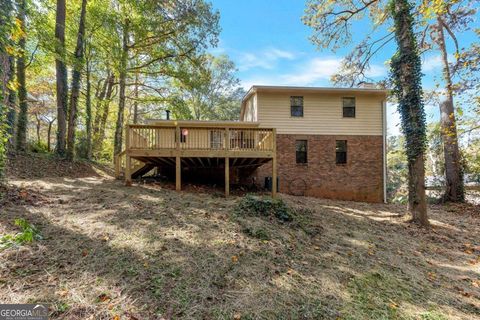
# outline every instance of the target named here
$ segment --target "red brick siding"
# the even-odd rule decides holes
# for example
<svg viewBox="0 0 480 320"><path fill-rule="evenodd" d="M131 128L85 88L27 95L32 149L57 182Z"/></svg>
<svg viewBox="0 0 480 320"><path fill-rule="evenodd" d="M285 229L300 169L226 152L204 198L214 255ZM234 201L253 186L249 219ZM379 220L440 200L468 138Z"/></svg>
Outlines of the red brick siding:
<svg viewBox="0 0 480 320"><path fill-rule="evenodd" d="M301 135L279 134L277 138L277 169L279 180L279 192L293 194L335 199L371 202L383 202L383 154L382 136L341 136L319 135ZM295 140L308 140L308 164L297 164L295 154ZM347 164L339 165L335 164L335 150L336 140L347 140ZM258 168L256 172L257 182L263 185L265 176L271 176L271 162Z"/></svg>

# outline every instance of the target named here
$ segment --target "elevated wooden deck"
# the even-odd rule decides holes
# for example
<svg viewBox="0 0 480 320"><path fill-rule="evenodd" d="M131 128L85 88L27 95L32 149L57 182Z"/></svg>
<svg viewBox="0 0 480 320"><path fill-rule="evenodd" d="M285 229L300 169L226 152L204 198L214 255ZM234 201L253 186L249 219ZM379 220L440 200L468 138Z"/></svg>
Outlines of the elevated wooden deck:
<svg viewBox="0 0 480 320"><path fill-rule="evenodd" d="M155 167L175 167L176 190L181 190L181 178L182 168L214 168L225 167L225 194L229 195L230 185L230 169L235 168L255 168L272 160L272 196L276 195L276 132L274 128L259 128L257 123L232 122L182 121L159 121L154 123L144 125L130 124L126 126L125 143L126 149L115 157L116 175L120 178L122 171L127 185L131 185L132 178L138 177L146 173Z"/></svg>

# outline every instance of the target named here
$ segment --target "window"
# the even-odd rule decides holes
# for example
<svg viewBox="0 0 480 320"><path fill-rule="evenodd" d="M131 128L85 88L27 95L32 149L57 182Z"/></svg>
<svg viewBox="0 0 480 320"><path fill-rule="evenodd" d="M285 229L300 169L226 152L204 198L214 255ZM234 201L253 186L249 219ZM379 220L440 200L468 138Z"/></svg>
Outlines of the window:
<svg viewBox="0 0 480 320"><path fill-rule="evenodd" d="M297 140L296 143L296 163L299 164L306 164L307 162L307 140Z"/></svg>
<svg viewBox="0 0 480 320"><path fill-rule="evenodd" d="M346 164L347 162L347 141L345 140L337 140L336 143L336 164Z"/></svg>
<svg viewBox="0 0 480 320"><path fill-rule="evenodd" d="M345 97L341 100L343 100L343 117L348 118L355 118L355 98L353 97Z"/></svg>
<svg viewBox="0 0 480 320"><path fill-rule="evenodd" d="M291 109L291 116L294 117L303 117L303 97L301 96L292 96L290 97Z"/></svg>

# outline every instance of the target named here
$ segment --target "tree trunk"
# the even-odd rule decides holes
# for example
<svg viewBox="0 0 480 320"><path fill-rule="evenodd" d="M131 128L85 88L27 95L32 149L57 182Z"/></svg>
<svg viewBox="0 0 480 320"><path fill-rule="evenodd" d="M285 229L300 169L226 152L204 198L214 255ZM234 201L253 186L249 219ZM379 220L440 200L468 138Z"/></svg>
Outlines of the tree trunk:
<svg viewBox="0 0 480 320"><path fill-rule="evenodd" d="M86 143L87 155L86 155L88 160L91 160L92 156L92 121L91 98L91 93L90 70L90 64L91 63L87 62L86 77L86 123L87 141Z"/></svg>
<svg viewBox="0 0 480 320"><path fill-rule="evenodd" d="M48 125L47 138L47 148L48 152L51 152L51 132L52 126L55 120L55 117L53 120L49 121Z"/></svg>
<svg viewBox="0 0 480 320"><path fill-rule="evenodd" d="M92 128L93 132L93 140L97 139L98 133L99 133L100 121L102 113L102 109L106 93L108 82L110 78L110 73L108 70L107 75L107 77L100 81L103 81L102 88L99 90L98 88L95 95L96 103L95 113L95 117Z"/></svg>
<svg viewBox="0 0 480 320"><path fill-rule="evenodd" d="M0 37L2 45L0 48L0 184L4 184L5 174L5 167L7 159L7 148L12 147L7 145L6 136L10 136L8 132L9 128L3 125L3 121L8 120L9 111L11 106L9 103L9 92L8 85L12 76L11 70L12 71L13 58L6 52L5 47L10 44L9 35L11 28L13 5L10 0L2 0L0 7Z"/></svg>
<svg viewBox="0 0 480 320"><path fill-rule="evenodd" d="M138 95L139 97L138 88L138 82L139 80L138 73L136 73L135 78L134 97L134 105L133 119L133 123L136 124L138 123Z"/></svg>
<svg viewBox="0 0 480 320"><path fill-rule="evenodd" d="M41 120L37 113L35 114L36 122L36 131L37 141L37 145L40 145L41 141L40 133L41 125Z"/></svg>
<svg viewBox="0 0 480 320"><path fill-rule="evenodd" d="M123 30L122 51L120 66L119 83L119 105L116 124L114 142L114 156L122 151L122 140L124 120L125 104L126 98L125 94L126 86L126 72L128 56L128 45L129 23L128 18L124 24Z"/></svg>
<svg viewBox="0 0 480 320"><path fill-rule="evenodd" d="M398 0L391 3L391 9L395 25L395 37L399 51L391 59L392 78L394 85L394 93L398 100L398 109L401 116L402 129L406 139L406 149L408 162L409 192L409 208L411 212L413 221L423 226L428 226L428 221L425 190L425 177L424 158L426 139L426 118L423 105L421 79L421 63L413 30L413 20L410 3L406 0Z"/></svg>
<svg viewBox="0 0 480 320"><path fill-rule="evenodd" d="M9 77L8 72L10 70L9 63L9 57L7 53L0 48L0 123L4 121L8 106L8 97L7 97ZM7 147L6 142L4 138L5 135L8 135L6 127L0 124L0 181L0 185L3 185L5 177L4 173L7 159ZM2 18L4 12L0 12L0 23L6 23ZM3 36L3 32L1 32L0 36Z"/></svg>
<svg viewBox="0 0 480 320"><path fill-rule="evenodd" d="M19 45L20 55L17 59L17 77L18 87L19 109L19 114L17 124L16 149L19 151L26 151L26 138L28 117L27 119L28 105L27 99L26 78L25 74L26 66L25 62L26 46L26 37L23 35L19 40L18 47ZM19 0L17 4L18 8L18 20L21 24L21 28L24 34L26 31L25 27L26 11L26 0Z"/></svg>
<svg viewBox="0 0 480 320"><path fill-rule="evenodd" d="M7 133L9 137L9 148L13 148L15 144L15 135L16 113L16 91L9 85L8 92L8 100L7 123L8 126ZM8 59L9 63L9 67L8 82L13 84L15 77L15 59L13 56L9 55Z"/></svg>
<svg viewBox="0 0 480 320"><path fill-rule="evenodd" d="M105 99L102 104L102 112L100 120L99 129L98 135L95 144L95 150L100 150L102 143L105 138L106 123L108 119L110 104L112 97L114 86L115 78L113 74L109 74L108 83Z"/></svg>
<svg viewBox="0 0 480 320"><path fill-rule="evenodd" d="M444 200L454 202L463 202L465 199L463 173L460 153L459 150L456 123L453 99L452 82L445 40L443 23L441 17L437 18L438 23L437 25L438 31L437 44L442 54L443 76L446 86L446 95L444 100L440 104L441 130L444 151L445 171L445 188Z"/></svg>
<svg viewBox="0 0 480 320"><path fill-rule="evenodd" d="M56 47L55 45L56 57L55 61L56 69L56 84L57 106L57 130L56 153L60 156L65 156L66 142L67 115L68 95L68 79L67 70L65 62L65 31L66 9L66 0L57 0L56 5L56 18L55 31Z"/></svg>
<svg viewBox="0 0 480 320"><path fill-rule="evenodd" d="M429 224L427 213L427 207L425 191L425 174L424 159L423 155L411 161L410 160L408 165L409 171L409 192L412 195L409 195L409 206L412 216L412 220L417 223L423 226L428 226Z"/></svg>
<svg viewBox="0 0 480 320"><path fill-rule="evenodd" d="M69 116L67 138L67 150L66 157L69 161L74 159L76 125L78 102L80 91L81 74L83 62L83 52L84 54L83 46L84 40L85 20L87 0L82 0L81 12L75 52L75 59L72 74L71 92L69 110Z"/></svg>

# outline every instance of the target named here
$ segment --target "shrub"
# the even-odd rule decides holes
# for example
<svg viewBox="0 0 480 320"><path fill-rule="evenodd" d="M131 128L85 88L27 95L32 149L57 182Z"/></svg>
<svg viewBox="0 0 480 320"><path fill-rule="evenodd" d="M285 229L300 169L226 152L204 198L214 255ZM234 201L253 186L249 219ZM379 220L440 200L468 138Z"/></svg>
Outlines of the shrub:
<svg viewBox="0 0 480 320"><path fill-rule="evenodd" d="M30 243L35 240L39 240L42 238L38 230L34 225L29 223L29 222L22 218L17 218L19 219L15 219L15 225L21 227L22 231L18 233L13 235L9 234L1 236L0 239L0 248L5 248L10 247L16 245L22 245L26 243Z"/></svg>
<svg viewBox="0 0 480 320"><path fill-rule="evenodd" d="M29 145L29 150L34 153L48 153L48 146L46 143L39 141L41 142L35 141L37 142L31 142Z"/></svg>
<svg viewBox="0 0 480 320"><path fill-rule="evenodd" d="M235 212L241 215L264 216L268 217L273 216L282 222L288 222L293 220L293 214L292 209L290 209L284 201L280 199L275 199L252 196L253 195L247 195L242 198L235 208Z"/></svg>
<svg viewBox="0 0 480 320"><path fill-rule="evenodd" d="M250 226L246 226L248 227L244 227L242 231L249 236L260 240L269 240L271 239L270 235L266 229L259 227L258 228Z"/></svg>

